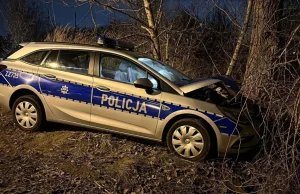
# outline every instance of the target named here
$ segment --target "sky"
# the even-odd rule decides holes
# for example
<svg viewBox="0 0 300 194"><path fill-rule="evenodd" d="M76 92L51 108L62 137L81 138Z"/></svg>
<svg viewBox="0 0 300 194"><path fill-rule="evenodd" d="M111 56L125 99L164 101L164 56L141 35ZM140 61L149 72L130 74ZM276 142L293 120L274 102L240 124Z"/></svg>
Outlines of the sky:
<svg viewBox="0 0 300 194"><path fill-rule="evenodd" d="M26 0L26 2L33 3L37 3L44 11L46 16L51 18L53 24L65 26L74 26L74 16L76 11L77 21L77 25L80 27L87 27L94 26L90 13L85 18L85 15L89 12L90 6L87 4L77 7L72 7L64 6L61 0ZM108 23L114 18L120 19L122 17L120 14L116 15L113 13L106 10L100 9L98 7L94 9L94 16L95 20L98 25L102 26ZM239 8L239 4L244 0L216 0L216 2L227 5L232 8ZM5 29L3 18L0 12L0 35L4 35L8 33ZM193 7L192 1L199 1L197 0L182 0L182 3L187 7L185 8ZM167 0L168 6L175 2L172 0ZM210 3L213 1L207 0L202 0L203 3ZM66 0L66 2L76 2L73 0ZM0 1L1 2L10 1L8 0L3 0L5 1ZM202 6L205 7L205 5Z"/></svg>
<svg viewBox="0 0 300 194"><path fill-rule="evenodd" d="M90 14L85 17L84 16L88 13L90 8L88 4L79 7L73 8L75 7L68 7L63 5L60 0L27 0L25 1L31 2L35 2L39 4L42 9L44 9L45 13L46 16L51 18L51 21L57 25L61 25L66 26L64 25L74 26L74 21L75 11L76 13L78 27L93 26L92 18L91 18ZM101 10L97 9L97 13L96 11L94 15L95 20L98 25L104 25L108 23L114 16L113 13L103 10ZM0 13L0 35L4 35L8 33L5 29L4 22L2 15ZM55 3L50 3L53 2Z"/></svg>

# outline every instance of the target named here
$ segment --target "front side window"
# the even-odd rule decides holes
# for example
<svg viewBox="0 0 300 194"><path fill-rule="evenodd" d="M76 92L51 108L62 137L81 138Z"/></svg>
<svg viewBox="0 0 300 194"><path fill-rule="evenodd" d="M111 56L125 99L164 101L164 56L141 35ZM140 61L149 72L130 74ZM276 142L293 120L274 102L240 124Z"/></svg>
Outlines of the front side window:
<svg viewBox="0 0 300 194"><path fill-rule="evenodd" d="M90 61L90 53L86 51L65 50L61 50L63 51L51 51L51 52L45 61L44 65L49 68L56 69L69 72L76 73L84 74L88 74L89 65ZM60 55L57 57L58 53Z"/></svg>
<svg viewBox="0 0 300 194"><path fill-rule="evenodd" d="M147 74L145 70L142 69L135 64L123 58L109 55L102 55L100 61L100 69L99 67L100 72L99 73L100 77L112 79L114 80L132 84L134 83L134 81L140 78L147 78ZM153 88L157 88L158 87L158 83L152 76L148 74L148 78L150 79L153 84Z"/></svg>
<svg viewBox="0 0 300 194"><path fill-rule="evenodd" d="M40 64L45 57L48 52L49 51L40 51L33 53L26 56L22 58L22 60L28 63L36 65L40 65Z"/></svg>

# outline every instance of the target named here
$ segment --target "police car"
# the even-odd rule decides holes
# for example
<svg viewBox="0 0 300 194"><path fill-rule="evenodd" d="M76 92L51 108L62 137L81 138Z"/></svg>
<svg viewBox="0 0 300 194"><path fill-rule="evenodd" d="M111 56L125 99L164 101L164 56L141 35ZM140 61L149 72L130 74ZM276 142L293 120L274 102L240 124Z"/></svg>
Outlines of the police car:
<svg viewBox="0 0 300 194"><path fill-rule="evenodd" d="M132 46L109 39L100 38L98 42L103 46L95 46L63 43L37 42L23 43L10 55L0 62L0 104L12 110L13 119L20 129L31 132L42 128L46 121L55 122L96 129L128 135L166 143L169 149L177 155L189 160L202 160L211 152L216 152L220 155L227 153L238 153L245 152L257 145L259 138L258 128L251 121L251 111L241 111L241 104L235 100L237 86L227 79L209 78L193 80L164 63L140 53L134 52Z"/></svg>

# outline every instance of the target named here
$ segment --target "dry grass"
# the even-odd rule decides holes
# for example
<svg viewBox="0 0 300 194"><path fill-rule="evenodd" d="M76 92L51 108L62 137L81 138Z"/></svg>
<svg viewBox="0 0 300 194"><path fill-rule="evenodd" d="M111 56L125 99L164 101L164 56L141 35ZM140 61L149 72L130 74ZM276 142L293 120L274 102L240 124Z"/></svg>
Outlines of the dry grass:
<svg viewBox="0 0 300 194"><path fill-rule="evenodd" d="M45 41L56 42L64 42L71 43L86 44L94 45L96 44L97 32L93 30L88 28L82 29L76 29L76 31L74 27L65 27L59 26L61 27L57 27L52 31L54 32L49 33L46 38Z"/></svg>
<svg viewBox="0 0 300 194"><path fill-rule="evenodd" d="M63 125L53 124L46 131L29 134L22 132L14 126L9 111L0 108L1 119L0 128L0 142L4 142L0 147L0 193L6 193L27 192L44 193L55 192L62 193L66 192L75 193L129 193L133 192L140 193L223 193L235 191L255 191L264 188L265 181L268 177L264 168L255 163L239 162L229 159L223 160L218 159L210 160L200 163L194 163L182 160L169 153L166 147L155 143L137 139L91 131ZM278 192L281 188L279 184L277 187L269 188L269 192ZM278 165L278 173L273 176L279 178L283 176ZM282 179L281 183L286 184ZM262 181L260 185L258 180Z"/></svg>

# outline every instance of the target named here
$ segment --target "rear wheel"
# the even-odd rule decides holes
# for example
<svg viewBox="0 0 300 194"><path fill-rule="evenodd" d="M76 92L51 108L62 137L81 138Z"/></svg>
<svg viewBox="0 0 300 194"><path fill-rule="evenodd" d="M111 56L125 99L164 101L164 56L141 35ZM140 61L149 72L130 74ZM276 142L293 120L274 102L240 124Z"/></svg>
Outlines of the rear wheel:
<svg viewBox="0 0 300 194"><path fill-rule="evenodd" d="M167 135L167 144L169 149L177 155L185 159L195 161L199 161L205 159L209 152L211 147L211 140L208 132L200 121L196 119L183 119L174 123L169 131Z"/></svg>
<svg viewBox="0 0 300 194"><path fill-rule="evenodd" d="M33 132L39 130L44 122L44 114L41 105L40 105L38 97L31 95L27 95L29 96L23 96L18 98L14 103L12 108L13 114L13 118L18 127L22 130L29 132Z"/></svg>

